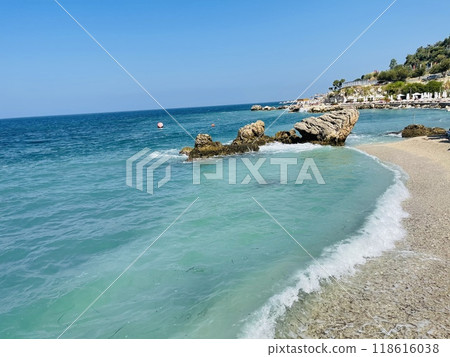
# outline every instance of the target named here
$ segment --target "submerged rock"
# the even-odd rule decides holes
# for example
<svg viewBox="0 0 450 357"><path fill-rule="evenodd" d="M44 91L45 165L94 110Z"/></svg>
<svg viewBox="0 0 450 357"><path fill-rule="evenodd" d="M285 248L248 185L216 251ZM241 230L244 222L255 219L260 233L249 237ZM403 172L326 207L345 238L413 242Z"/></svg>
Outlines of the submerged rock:
<svg viewBox="0 0 450 357"><path fill-rule="evenodd" d="M294 128L300 133L302 142L310 142L325 145L343 145L347 137L352 130L359 117L359 113L354 107L325 114L319 117L313 117L307 118L295 124Z"/></svg>
<svg viewBox="0 0 450 357"><path fill-rule="evenodd" d="M413 125L409 125L402 130L402 137L407 138L421 136L443 135L446 135L446 130L438 127L430 128L420 124L411 124Z"/></svg>

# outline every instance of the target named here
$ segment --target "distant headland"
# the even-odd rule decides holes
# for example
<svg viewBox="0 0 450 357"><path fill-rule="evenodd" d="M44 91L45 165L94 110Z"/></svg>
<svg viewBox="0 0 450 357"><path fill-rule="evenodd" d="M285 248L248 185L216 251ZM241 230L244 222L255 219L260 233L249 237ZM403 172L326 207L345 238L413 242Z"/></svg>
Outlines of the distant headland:
<svg viewBox="0 0 450 357"><path fill-rule="evenodd" d="M310 112L315 113L339 110L349 106L359 109L388 109L411 108L423 108L450 109L450 36L443 40L425 47L419 47L414 54L407 55L404 64L398 64L395 58L390 61L389 69L384 71L375 70L351 81L340 79L335 80L327 93L317 94L310 98L302 98L282 102L279 107L263 106L256 104L252 106L250 110L287 110L291 112Z"/></svg>

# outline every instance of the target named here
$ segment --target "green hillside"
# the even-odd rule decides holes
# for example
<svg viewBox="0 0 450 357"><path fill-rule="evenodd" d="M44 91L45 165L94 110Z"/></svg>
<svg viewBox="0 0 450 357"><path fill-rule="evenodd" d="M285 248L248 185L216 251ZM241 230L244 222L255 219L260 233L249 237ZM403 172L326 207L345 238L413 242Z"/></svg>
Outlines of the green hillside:
<svg viewBox="0 0 450 357"><path fill-rule="evenodd" d="M423 47L419 47L414 54L407 54L404 64L397 64L396 60L392 59L389 66L389 70L378 72L373 72L362 76L361 79L376 79L380 81L385 81L389 82L398 81L403 81L408 78L413 78L422 76L428 74L434 74L441 73L445 74L450 68L450 36L445 39L434 44Z"/></svg>

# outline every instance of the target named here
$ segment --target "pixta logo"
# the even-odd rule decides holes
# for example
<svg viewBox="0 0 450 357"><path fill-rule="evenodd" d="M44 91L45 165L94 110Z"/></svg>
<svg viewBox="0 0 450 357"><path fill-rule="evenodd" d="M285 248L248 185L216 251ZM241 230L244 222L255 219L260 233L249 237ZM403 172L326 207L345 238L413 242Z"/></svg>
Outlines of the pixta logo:
<svg viewBox="0 0 450 357"><path fill-rule="evenodd" d="M144 182L146 182L146 186L145 191L150 194L154 194L154 174L156 170L166 163L170 159L168 157L152 151L148 148L143 149L126 160L126 184L131 187L134 187L139 190L144 191ZM165 165L165 176L156 183L157 188L160 188L164 185L171 179L171 166L168 164Z"/></svg>
<svg viewBox="0 0 450 357"><path fill-rule="evenodd" d="M244 157L240 159L247 172L245 176L242 180L237 180L237 158L229 158L227 159L219 158L195 161L193 163L193 185L200 185L202 176L207 180L224 180L226 176L230 185L247 185L253 180L263 185L268 183L260 170L265 166L269 165L274 168L278 167L279 179L279 183L283 185L288 184L288 169L295 171L295 181L291 180L296 184L303 184L305 180L315 180L317 184L326 184L313 158L308 158L299 161L296 157L287 157L267 158L258 158L255 163L248 158ZM202 175L201 168L202 165L215 166L215 172L204 172ZM228 175L224 174L224 161L228 168Z"/></svg>
<svg viewBox="0 0 450 357"><path fill-rule="evenodd" d="M262 185L268 184L265 174L271 173L270 183L274 184L274 173L279 177L275 179L282 185L291 184L300 185L307 181L311 181L321 185L326 184L313 158L299 159L295 157L260 157L256 160L246 157L233 157L225 158L219 157L192 161L192 184L197 185L209 180L218 180L225 181L230 185L246 185L252 182ZM160 188L171 180L171 165L166 161L170 160L170 156L151 151L148 147L140 151L126 160L126 185L153 195L155 188ZM157 170L163 171L158 173L157 178L164 176L155 183L155 174ZM202 165L206 170L202 171Z"/></svg>

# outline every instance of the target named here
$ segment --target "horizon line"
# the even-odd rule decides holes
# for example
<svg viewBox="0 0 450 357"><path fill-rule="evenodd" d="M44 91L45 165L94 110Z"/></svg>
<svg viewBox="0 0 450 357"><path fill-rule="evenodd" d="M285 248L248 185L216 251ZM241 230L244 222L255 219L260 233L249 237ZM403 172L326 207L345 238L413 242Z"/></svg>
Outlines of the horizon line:
<svg viewBox="0 0 450 357"><path fill-rule="evenodd" d="M101 114L122 113L140 112L147 111L164 111L161 109L154 109L145 109L123 110L115 111L87 112L75 113L53 114L46 115L26 116L0 117L0 120L20 119L24 119L37 118L66 116L83 115ZM245 105L264 104L287 101L285 100L261 101L260 102L244 103L219 104L213 105L204 105L188 107L183 106L177 107L171 107L166 109L173 110L185 109L206 108L211 107L230 106Z"/></svg>

